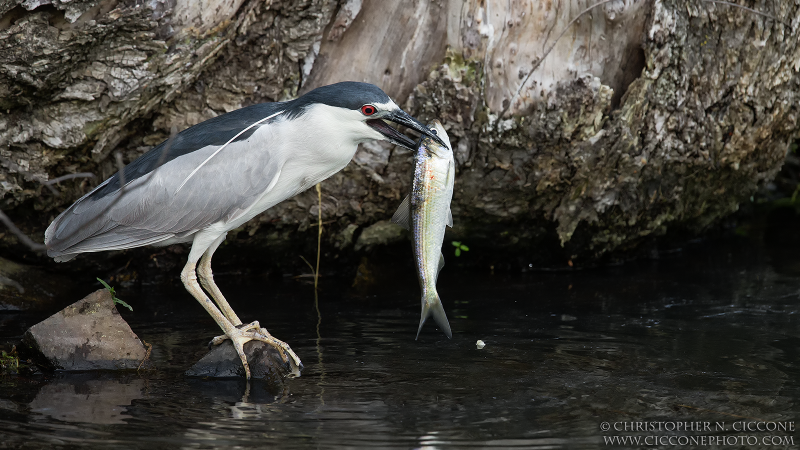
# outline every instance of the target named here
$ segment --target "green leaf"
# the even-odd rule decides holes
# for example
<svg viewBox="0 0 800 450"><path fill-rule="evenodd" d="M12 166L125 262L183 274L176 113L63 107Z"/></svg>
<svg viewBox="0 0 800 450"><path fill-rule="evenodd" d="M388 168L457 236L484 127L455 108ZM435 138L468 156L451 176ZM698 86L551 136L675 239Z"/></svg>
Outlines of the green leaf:
<svg viewBox="0 0 800 450"><path fill-rule="evenodd" d="M455 251L455 256L458 257L461 255L461 250L460 248L456 248Z"/></svg>
<svg viewBox="0 0 800 450"><path fill-rule="evenodd" d="M103 280L98 277L97 278L97 279L104 287L106 289L114 296L115 293L114 288L113 288L110 286Z"/></svg>
<svg viewBox="0 0 800 450"><path fill-rule="evenodd" d="M131 311L133 311L133 309L130 305L123 301L115 297L113 298L115 304L119 304L127 308Z"/></svg>
<svg viewBox="0 0 800 450"><path fill-rule="evenodd" d="M112 296L112 299L115 304L119 304L127 308L131 311L133 311L133 308L128 304L122 300L116 297L114 288L109 286L107 283L98 277L97 280L109 291Z"/></svg>
<svg viewBox="0 0 800 450"><path fill-rule="evenodd" d="M451 241L452 245L456 247L460 247L461 243L458 241Z"/></svg>
<svg viewBox="0 0 800 450"><path fill-rule="evenodd" d="M469 251L469 248L465 245L461 245L460 248L461 250L465 251Z"/></svg>

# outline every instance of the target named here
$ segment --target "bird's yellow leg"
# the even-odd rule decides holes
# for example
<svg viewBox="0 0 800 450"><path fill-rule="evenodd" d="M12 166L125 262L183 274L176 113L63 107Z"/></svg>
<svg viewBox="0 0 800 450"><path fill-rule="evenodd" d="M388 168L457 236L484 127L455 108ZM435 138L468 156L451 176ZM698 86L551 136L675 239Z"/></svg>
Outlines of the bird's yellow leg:
<svg viewBox="0 0 800 450"><path fill-rule="evenodd" d="M215 240L205 252L200 260L197 270L197 274L200 282L205 291L209 293L221 311L230 322L235 326L240 326L242 322L233 310L214 281L211 266L211 259L215 251L224 240L227 232Z"/></svg>
<svg viewBox="0 0 800 450"><path fill-rule="evenodd" d="M195 270L196 266L196 259L192 258L190 253L190 258L181 273L181 279L186 289L204 308L220 327L227 337L231 339L235 349L241 360L244 368L247 380L251 378L250 369L243 348L244 343L252 339L246 339L242 332L231 323L205 294L198 283Z"/></svg>
<svg viewBox="0 0 800 450"><path fill-rule="evenodd" d="M210 262L214 252L225 238L225 234L216 238L204 253L197 268L197 257L194 246L181 275L182 280L186 288L202 305L222 329L225 334L212 339L209 345L219 345L227 339L231 340L242 361L248 380L250 376L250 371L243 348L244 344L252 340L262 341L275 348L279 353L284 361L290 364L292 372L295 376L299 376L302 363L298 356L293 352L288 344L275 338L265 329L260 327L258 320L244 326L213 280ZM198 284L198 278L204 289L210 293L216 305L210 301Z"/></svg>

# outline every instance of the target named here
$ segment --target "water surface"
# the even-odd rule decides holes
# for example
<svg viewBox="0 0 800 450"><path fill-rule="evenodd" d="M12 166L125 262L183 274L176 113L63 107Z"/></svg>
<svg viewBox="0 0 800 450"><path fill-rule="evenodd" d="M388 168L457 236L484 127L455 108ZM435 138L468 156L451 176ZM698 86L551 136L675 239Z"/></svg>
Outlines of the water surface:
<svg viewBox="0 0 800 450"><path fill-rule="evenodd" d="M154 346L152 361L156 369L136 374L59 374L29 378L0 377L0 448L88 447L95 448L490 448L578 448L633 447L606 443L609 436L671 436L754 437L760 440L772 435L799 443L797 432L736 432L734 422L793 423L798 417L800 394L800 249L795 242L771 244L737 237L692 245L677 255L605 268L568 271L533 271L517 275L461 272L454 263L443 270L438 286L455 336L450 341L429 322L416 341L420 296L411 274L368 294L354 294L347 280L323 280L317 311L311 286L295 281L274 282L218 276L218 282L243 320L260 320L276 337L286 340L306 364L302 376L278 386L256 381L188 379L182 373L206 352L205 343L219 332L214 323L180 286L121 290L120 296L134 306L134 313L122 312L138 335ZM642 421L724 423L724 430L703 431L613 432L602 427ZM0 338L10 341L44 315L16 311L0 314ZM481 351L475 345L479 338L487 344ZM735 444L719 448L755 447Z"/></svg>

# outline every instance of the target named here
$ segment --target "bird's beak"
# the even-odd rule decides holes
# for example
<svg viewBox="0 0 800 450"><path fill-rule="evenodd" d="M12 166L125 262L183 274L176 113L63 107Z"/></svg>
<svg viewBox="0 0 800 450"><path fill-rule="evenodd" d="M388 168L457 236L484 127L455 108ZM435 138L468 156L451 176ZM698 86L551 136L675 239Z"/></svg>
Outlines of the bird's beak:
<svg viewBox="0 0 800 450"><path fill-rule="evenodd" d="M387 120L409 128L433 139L439 143L446 146L442 140L423 124L402 110L398 109L378 119L373 119L367 120L367 124L383 135L391 142L397 145L400 145L411 150L415 150L419 144L387 124L384 120Z"/></svg>

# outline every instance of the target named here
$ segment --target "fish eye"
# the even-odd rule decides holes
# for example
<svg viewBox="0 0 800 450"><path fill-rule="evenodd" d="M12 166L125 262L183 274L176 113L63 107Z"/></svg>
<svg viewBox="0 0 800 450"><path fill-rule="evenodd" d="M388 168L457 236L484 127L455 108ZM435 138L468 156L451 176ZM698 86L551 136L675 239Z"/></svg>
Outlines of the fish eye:
<svg viewBox="0 0 800 450"><path fill-rule="evenodd" d="M361 109L362 114L366 116L370 116L374 114L377 110L375 106L367 104L362 106Z"/></svg>
<svg viewBox="0 0 800 450"><path fill-rule="evenodd" d="M430 131L431 131L433 135L438 135L438 131L437 133L436 129L430 129Z"/></svg>

